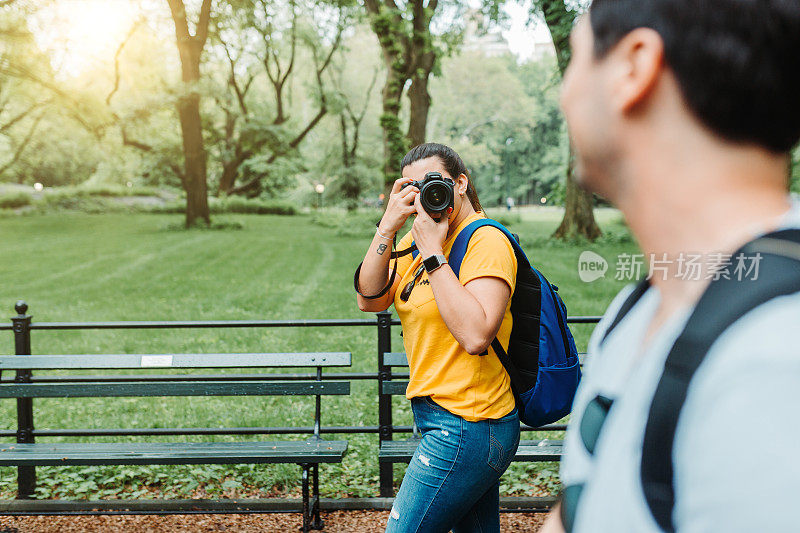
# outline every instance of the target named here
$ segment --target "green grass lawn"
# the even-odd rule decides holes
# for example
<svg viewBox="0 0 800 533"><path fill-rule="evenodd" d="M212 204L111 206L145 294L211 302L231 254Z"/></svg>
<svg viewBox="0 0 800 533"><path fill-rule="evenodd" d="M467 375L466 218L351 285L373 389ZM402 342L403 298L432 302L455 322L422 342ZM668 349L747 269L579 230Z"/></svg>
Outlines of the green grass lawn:
<svg viewBox="0 0 800 533"><path fill-rule="evenodd" d="M35 321L201 320L361 318L352 290L352 275L372 235L377 213L349 216L334 212L290 217L243 215L218 216L214 221L227 223L231 229L182 231L173 229L183 218L176 215L66 213L1 217L0 308L11 318L15 300L26 299ZM354 371L375 371L377 363L375 328L274 329L32 332L33 353L143 353L352 351ZM309 425L313 419L312 398L203 398L35 399L36 428L183 427ZM162 497L260 495L297 492L299 468L294 465L202 465L198 466L108 467L38 467L40 497ZM571 315L600 315L624 282L613 280L615 255L637 251L616 211L598 209L598 218L607 235L597 244L547 242L562 216L557 210L533 210L509 217L511 230L521 235L528 257L560 288ZM342 465L322 466L322 490L325 495L375 495L377 491L377 435L349 435L350 451ZM375 382L353 382L351 396L323 398L323 425L377 425L377 395ZM552 489L556 481L554 465L513 465L504 478L504 491L517 494ZM587 285L577 278L577 260L582 250L595 250L611 263L605 278ZM13 497L16 489L16 469L0 468L0 497ZM0 401L0 428L16 428L15 401ZM584 349L593 326L577 325L572 328L580 349ZM395 400L397 423L409 423L410 409L402 398ZM0 353L13 354L13 337L0 338ZM394 348L401 349L399 328L395 328Z"/></svg>

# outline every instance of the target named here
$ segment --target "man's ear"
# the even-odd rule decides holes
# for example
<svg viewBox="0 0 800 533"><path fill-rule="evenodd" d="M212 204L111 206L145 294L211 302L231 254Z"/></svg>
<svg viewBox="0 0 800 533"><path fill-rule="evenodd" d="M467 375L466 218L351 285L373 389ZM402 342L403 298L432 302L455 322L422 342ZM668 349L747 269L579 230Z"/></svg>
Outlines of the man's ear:
<svg viewBox="0 0 800 533"><path fill-rule="evenodd" d="M624 113L628 112L647 99L651 94L657 84L665 66L664 59L664 44L662 38L656 31L649 28L637 28L629 33L615 46L613 51L614 61L612 87L612 102L615 108Z"/></svg>

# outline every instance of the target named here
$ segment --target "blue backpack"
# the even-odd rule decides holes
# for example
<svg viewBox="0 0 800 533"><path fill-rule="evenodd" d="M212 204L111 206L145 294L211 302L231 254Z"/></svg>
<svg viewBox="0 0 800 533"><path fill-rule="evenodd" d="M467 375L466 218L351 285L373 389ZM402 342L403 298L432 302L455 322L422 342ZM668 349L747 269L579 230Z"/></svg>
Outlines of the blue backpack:
<svg viewBox="0 0 800 533"><path fill-rule="evenodd" d="M494 220L483 218L471 223L458 234L450 252L447 262L457 277L471 237L478 228L492 226L503 232L513 246L518 264L515 289L511 301L513 323L508 352L504 350L497 338L492 341L492 347L509 375L521 421L531 427L539 427L556 421L569 414L581 376L580 365L574 340L566 321L567 309L558 293L558 288L550 283L539 271L532 267L514 235L501 224ZM414 249L414 257L419 253Z"/></svg>

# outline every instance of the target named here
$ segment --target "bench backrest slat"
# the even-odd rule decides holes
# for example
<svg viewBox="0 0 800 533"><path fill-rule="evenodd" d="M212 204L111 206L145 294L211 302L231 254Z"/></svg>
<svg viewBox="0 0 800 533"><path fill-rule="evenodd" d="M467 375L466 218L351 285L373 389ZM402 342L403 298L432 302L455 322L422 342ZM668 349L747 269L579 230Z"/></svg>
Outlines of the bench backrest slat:
<svg viewBox="0 0 800 533"><path fill-rule="evenodd" d="M0 398L81 397L124 397L169 396L236 396L269 395L279 396L288 395L346 395L350 393L350 382L346 381L206 381L195 382L174 381L161 381L157 382L134 382L130 383L108 382L80 383L17 383L0 385Z"/></svg>
<svg viewBox="0 0 800 533"><path fill-rule="evenodd" d="M387 366L408 366L408 363L406 353L402 352L387 352L383 354L383 364ZM583 364L585 363L586 352L579 352L578 354L580 363Z"/></svg>
<svg viewBox="0 0 800 533"><path fill-rule="evenodd" d="M0 370L29 369L99 369L103 368L118 369L159 368L236 368L259 367L322 367L351 366L351 356L350 352L321 352L319 353L261 353L197 354L120 354L98 355L38 355L20 356L6 355L0 356Z"/></svg>

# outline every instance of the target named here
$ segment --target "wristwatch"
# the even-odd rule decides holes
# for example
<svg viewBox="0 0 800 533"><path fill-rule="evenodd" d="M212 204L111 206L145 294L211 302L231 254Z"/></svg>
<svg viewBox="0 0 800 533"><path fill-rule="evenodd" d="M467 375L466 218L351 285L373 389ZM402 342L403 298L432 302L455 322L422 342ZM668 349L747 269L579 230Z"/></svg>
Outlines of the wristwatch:
<svg viewBox="0 0 800 533"><path fill-rule="evenodd" d="M436 254L429 257L423 260L423 264L426 271L429 274L441 267L442 265L447 264L447 260L445 256L440 254Z"/></svg>

